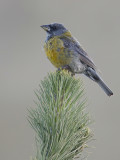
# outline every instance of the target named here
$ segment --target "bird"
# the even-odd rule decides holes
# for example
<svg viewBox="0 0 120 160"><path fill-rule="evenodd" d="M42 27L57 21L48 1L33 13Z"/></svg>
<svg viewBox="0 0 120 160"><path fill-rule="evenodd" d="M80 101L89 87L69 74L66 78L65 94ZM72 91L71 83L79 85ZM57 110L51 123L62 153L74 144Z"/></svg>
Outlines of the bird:
<svg viewBox="0 0 120 160"><path fill-rule="evenodd" d="M47 37L45 41L44 48L46 54L48 58L55 67L59 69L62 68L62 69L66 69L74 74L83 74L95 82L103 89L105 93L109 96L113 95L113 93L108 87L105 83L100 76L96 66L92 60L88 55L86 51L82 48L79 42L74 38L69 30L65 28L63 24L57 23L51 23L51 24L39 26L46 31L47 35Z"/></svg>

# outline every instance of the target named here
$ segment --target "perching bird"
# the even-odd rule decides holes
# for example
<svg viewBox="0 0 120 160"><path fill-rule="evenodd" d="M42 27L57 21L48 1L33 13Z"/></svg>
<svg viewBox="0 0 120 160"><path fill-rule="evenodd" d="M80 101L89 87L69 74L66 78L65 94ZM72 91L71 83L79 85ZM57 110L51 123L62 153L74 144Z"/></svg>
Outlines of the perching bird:
<svg viewBox="0 0 120 160"><path fill-rule="evenodd" d="M107 86L103 81L99 75L98 75L96 67L92 60L88 57L88 55L82 48L78 42L73 38L71 34L62 24L54 23L53 24L45 25L40 26L47 32L47 38L45 42L44 48L47 56L48 58L55 67L60 68L65 68L72 72L74 74L78 73L82 73L94 81L98 83L99 86L103 89L105 93L109 96L113 95L113 93Z"/></svg>

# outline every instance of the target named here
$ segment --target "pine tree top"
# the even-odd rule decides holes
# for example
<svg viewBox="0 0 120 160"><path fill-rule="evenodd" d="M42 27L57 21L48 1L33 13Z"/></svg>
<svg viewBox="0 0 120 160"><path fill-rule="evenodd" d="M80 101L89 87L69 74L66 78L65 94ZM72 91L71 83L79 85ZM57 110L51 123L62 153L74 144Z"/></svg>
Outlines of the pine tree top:
<svg viewBox="0 0 120 160"><path fill-rule="evenodd" d="M87 141L92 137L91 131L88 127L90 120L88 114L84 110L86 106L86 99L82 80L74 77L69 73L65 71L61 71L57 72L48 74L40 84L38 89L35 93L37 97L37 101L35 101L36 106L37 107L29 110L29 121L36 133L36 138L37 152L36 156L34 160L73 160L76 156L78 157L86 146Z"/></svg>

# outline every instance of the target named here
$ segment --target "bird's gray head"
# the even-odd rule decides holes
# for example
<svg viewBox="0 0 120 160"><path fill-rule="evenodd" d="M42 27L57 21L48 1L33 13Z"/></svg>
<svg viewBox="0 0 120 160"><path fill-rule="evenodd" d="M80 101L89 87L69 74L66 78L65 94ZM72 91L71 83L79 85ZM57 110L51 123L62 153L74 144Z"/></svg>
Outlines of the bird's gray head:
<svg viewBox="0 0 120 160"><path fill-rule="evenodd" d="M47 32L48 36L51 36L49 37L60 35L66 32L67 32L67 30L62 24L54 23L53 24L45 25L40 26Z"/></svg>

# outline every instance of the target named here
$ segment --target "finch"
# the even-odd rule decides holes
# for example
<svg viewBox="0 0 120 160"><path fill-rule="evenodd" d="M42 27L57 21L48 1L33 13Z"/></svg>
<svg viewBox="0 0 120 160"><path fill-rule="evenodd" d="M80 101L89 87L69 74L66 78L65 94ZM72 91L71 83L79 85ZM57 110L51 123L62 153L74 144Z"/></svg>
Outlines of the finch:
<svg viewBox="0 0 120 160"><path fill-rule="evenodd" d="M60 68L67 69L73 73L74 74L79 74L81 73L85 75L89 78L94 81L103 89L105 93L109 96L113 95L113 93L107 86L101 78L97 72L97 71L96 67L94 63L85 51L86 50L83 50L79 43L76 39L72 37L71 33L62 25L64 24L52 23L54 24L44 25L40 26L46 31L47 35L46 41L45 42L44 49L48 58L55 67Z"/></svg>

